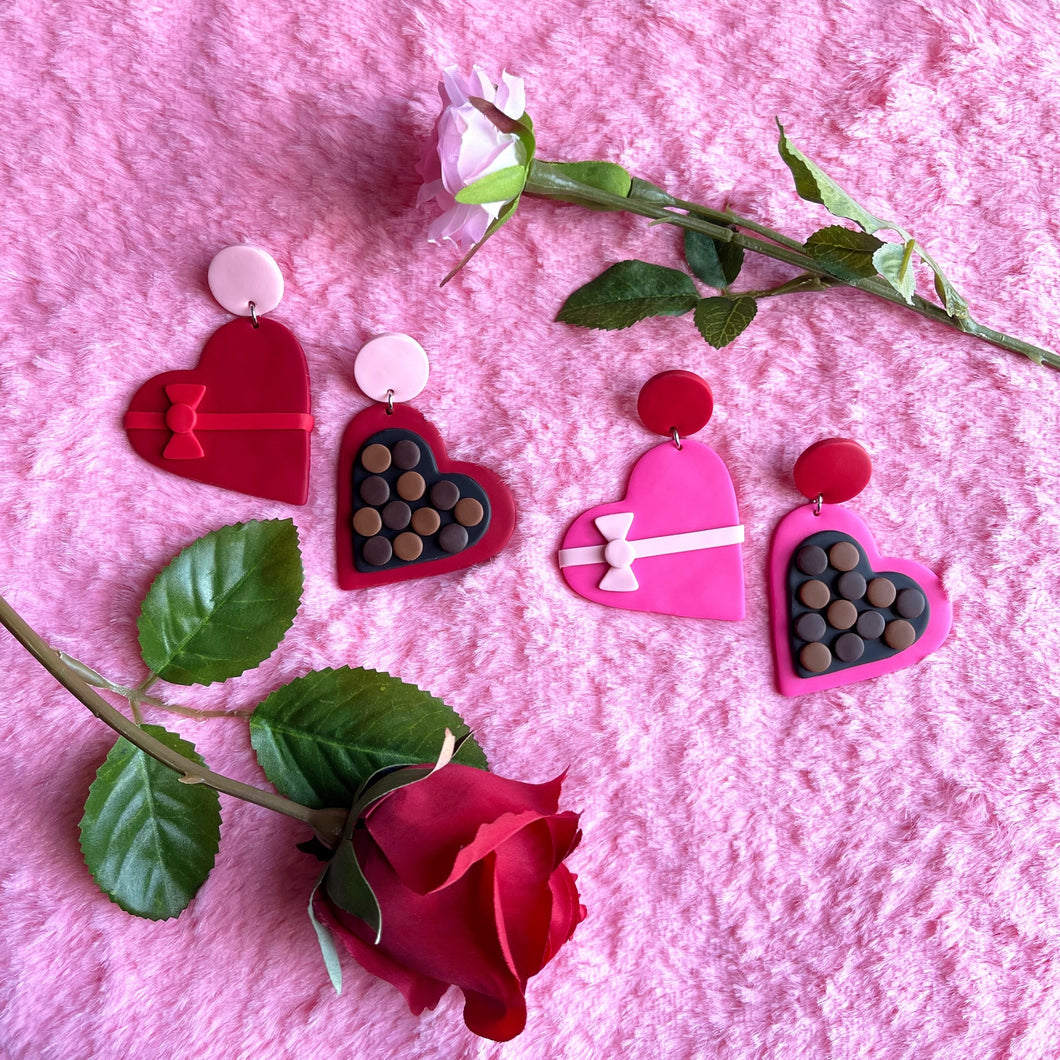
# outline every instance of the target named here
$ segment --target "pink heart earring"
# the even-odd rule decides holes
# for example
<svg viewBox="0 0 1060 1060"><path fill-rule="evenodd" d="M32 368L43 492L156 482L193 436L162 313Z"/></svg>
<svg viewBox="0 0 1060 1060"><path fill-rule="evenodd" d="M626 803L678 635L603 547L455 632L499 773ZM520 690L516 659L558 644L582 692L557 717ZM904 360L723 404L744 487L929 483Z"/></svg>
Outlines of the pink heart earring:
<svg viewBox="0 0 1060 1060"><path fill-rule="evenodd" d="M795 486L810 502L785 515L774 533L769 564L773 641L779 689L785 695L794 696L871 678L913 665L943 644L952 623L952 608L935 573L913 560L880 556L866 523L840 504L858 495L869 484L872 468L868 453L853 439L829 438L811 445L797 460L794 469Z"/></svg>
<svg viewBox="0 0 1060 1060"><path fill-rule="evenodd" d="M632 468L624 498L592 508L577 518L567 531L557 558L563 576L573 591L590 600L616 608L700 618L739 620L745 616L741 542L745 539L732 482L724 462L712 448L686 437L705 427L713 412L713 395L707 383L693 372L674 370L658 374L644 385L638 399L638 414L648 430L670 439L641 456Z"/></svg>

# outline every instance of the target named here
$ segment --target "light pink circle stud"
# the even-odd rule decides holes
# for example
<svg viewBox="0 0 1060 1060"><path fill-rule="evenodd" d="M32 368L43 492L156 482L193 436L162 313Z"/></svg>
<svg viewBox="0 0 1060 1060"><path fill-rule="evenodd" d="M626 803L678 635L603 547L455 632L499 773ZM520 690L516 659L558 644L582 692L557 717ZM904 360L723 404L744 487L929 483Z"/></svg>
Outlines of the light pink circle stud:
<svg viewBox="0 0 1060 1060"><path fill-rule="evenodd" d="M415 398L426 386L429 373L428 357L422 346L413 338L405 334L387 333L370 339L359 350L354 363L354 374L357 385L367 396L377 401L405 402Z"/></svg>
<svg viewBox="0 0 1060 1060"><path fill-rule="evenodd" d="M282 298L284 290L283 276L277 263L267 252L258 247L244 244L225 247L212 259L208 272L208 284L215 299L231 313L246 317L265 314L276 308Z"/></svg>

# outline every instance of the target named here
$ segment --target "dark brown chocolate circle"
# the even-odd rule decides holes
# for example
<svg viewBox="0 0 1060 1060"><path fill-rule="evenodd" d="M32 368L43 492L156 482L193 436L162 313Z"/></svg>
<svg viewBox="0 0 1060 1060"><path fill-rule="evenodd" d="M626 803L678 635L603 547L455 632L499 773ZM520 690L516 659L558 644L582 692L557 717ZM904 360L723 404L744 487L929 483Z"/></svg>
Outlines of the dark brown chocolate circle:
<svg viewBox="0 0 1060 1060"><path fill-rule="evenodd" d="M431 487L430 494L431 503L438 509L442 511L448 511L455 506L460 497L459 489L455 482L448 480L440 480Z"/></svg>
<svg viewBox="0 0 1060 1060"><path fill-rule="evenodd" d="M418 535L429 536L437 531L440 525L440 517L437 511L432 508L422 507L413 512L411 522L412 528Z"/></svg>
<svg viewBox="0 0 1060 1060"><path fill-rule="evenodd" d="M382 521L378 511L371 507L361 507L355 512L352 522L354 531L361 536L370 537L378 533L382 526Z"/></svg>
<svg viewBox="0 0 1060 1060"><path fill-rule="evenodd" d="M815 577L821 575L826 570L828 563L827 553L821 547L814 545L808 545L800 549L796 557L796 567L804 574Z"/></svg>
<svg viewBox="0 0 1060 1060"><path fill-rule="evenodd" d="M453 554L461 551L468 545L468 533L464 527L455 522L444 527L438 535L438 544L443 551Z"/></svg>
<svg viewBox="0 0 1060 1060"><path fill-rule="evenodd" d="M395 500L388 503L382 510L382 522L390 530L403 530L408 526L411 518L411 511L409 505L400 500Z"/></svg>
<svg viewBox="0 0 1060 1060"><path fill-rule="evenodd" d="M425 481L422 475L414 471L407 471L398 478L396 485L396 489L399 496L407 501L419 500L425 492Z"/></svg>
<svg viewBox="0 0 1060 1060"><path fill-rule="evenodd" d="M861 658L865 649L865 644L861 637L854 633L848 632L838 636L834 646L835 656L844 663L852 663Z"/></svg>
<svg viewBox="0 0 1060 1060"><path fill-rule="evenodd" d="M886 622L882 614L877 611L864 611L859 615L856 625L857 634L864 639L871 640L876 639L883 634Z"/></svg>
<svg viewBox="0 0 1060 1060"><path fill-rule="evenodd" d="M362 555L365 562L373 566L383 566L392 559L392 549L389 541L385 537L375 536L365 542L362 551Z"/></svg>
<svg viewBox="0 0 1060 1060"><path fill-rule="evenodd" d="M471 527L477 526L482 520L484 516L484 509L481 503L476 499L468 497L460 499L456 504L454 510L454 517L462 526Z"/></svg>
<svg viewBox="0 0 1060 1060"><path fill-rule="evenodd" d="M396 467L402 470L410 470L419 464L421 456L419 446L410 439L405 438L397 442L392 448L393 461Z"/></svg>
<svg viewBox="0 0 1060 1060"><path fill-rule="evenodd" d="M838 591L843 598L852 601L859 600L865 595L866 587L865 578L856 570L851 570L840 575L837 584Z"/></svg>
<svg viewBox="0 0 1060 1060"><path fill-rule="evenodd" d="M420 557L423 550L423 542L421 537L414 533L405 532L398 535L395 539L393 545L393 550L398 559L405 561L413 561Z"/></svg>
<svg viewBox="0 0 1060 1060"><path fill-rule="evenodd" d="M365 479L360 485L360 496L366 504L378 507L386 503L390 496L390 489L385 479L379 476L372 476Z"/></svg>
<svg viewBox="0 0 1060 1060"><path fill-rule="evenodd" d="M366 447L361 455L362 466L371 473L377 474L387 470L391 464L391 453L387 446L376 443Z"/></svg>
<svg viewBox="0 0 1060 1060"><path fill-rule="evenodd" d="M899 619L887 623L884 633L884 641L891 648L900 651L912 645L916 638L915 630L911 624L903 619Z"/></svg>
<svg viewBox="0 0 1060 1060"><path fill-rule="evenodd" d="M830 605L827 612L827 622L836 629L850 629L857 621L857 610L854 604L847 600L837 600Z"/></svg>
<svg viewBox="0 0 1060 1060"><path fill-rule="evenodd" d="M797 619L794 627L796 636L800 639L806 641L816 641L823 638L827 629L827 625L823 617L818 612L806 612Z"/></svg>
<svg viewBox="0 0 1060 1060"><path fill-rule="evenodd" d="M840 541L831 547L828 554L829 561L834 568L840 571L850 571L856 567L860 559L860 554L856 545L847 541Z"/></svg>
<svg viewBox="0 0 1060 1060"><path fill-rule="evenodd" d="M814 642L805 645L800 651L799 660L804 669L812 673L821 673L828 669L832 661L832 656L827 646L819 642Z"/></svg>
<svg viewBox="0 0 1060 1060"><path fill-rule="evenodd" d="M867 586L867 601L875 607L888 607L893 603L896 597L896 590L893 582L884 577L875 577Z"/></svg>
<svg viewBox="0 0 1060 1060"><path fill-rule="evenodd" d="M831 595L830 591L825 583L819 580L812 580L803 584L799 591L799 597L802 603L808 607L816 609L821 609L828 605Z"/></svg>
<svg viewBox="0 0 1060 1060"><path fill-rule="evenodd" d="M902 618L910 619L918 617L922 614L926 605L925 597L918 589L910 588L905 588L898 593L894 608Z"/></svg>

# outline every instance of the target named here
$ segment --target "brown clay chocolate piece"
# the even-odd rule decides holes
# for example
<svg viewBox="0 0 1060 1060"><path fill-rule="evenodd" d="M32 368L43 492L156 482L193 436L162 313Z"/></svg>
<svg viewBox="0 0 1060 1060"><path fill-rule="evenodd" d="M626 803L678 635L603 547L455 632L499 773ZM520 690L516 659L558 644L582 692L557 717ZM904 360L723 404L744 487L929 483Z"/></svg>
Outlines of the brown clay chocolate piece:
<svg viewBox="0 0 1060 1060"><path fill-rule="evenodd" d="M857 546L847 541L839 541L831 547L828 554L829 561L834 568L843 572L852 570L859 564L860 554Z"/></svg>
<svg viewBox="0 0 1060 1060"><path fill-rule="evenodd" d="M395 539L393 545L393 550L398 559L405 561L412 561L417 559L423 551L423 541L417 534L406 532L398 535Z"/></svg>
<svg viewBox="0 0 1060 1060"><path fill-rule="evenodd" d="M398 478L396 485L397 492L400 497L407 501L419 500L425 492L425 481L422 475L414 471L407 471Z"/></svg>
<svg viewBox="0 0 1060 1060"><path fill-rule="evenodd" d="M892 581L884 577L875 577L867 586L867 601L875 607L888 607L894 602L896 595L896 589Z"/></svg>
<svg viewBox="0 0 1060 1060"><path fill-rule="evenodd" d="M912 645L916 639L916 634L913 626L902 618L887 623L884 633L885 644L896 650L902 650Z"/></svg>
<svg viewBox="0 0 1060 1060"><path fill-rule="evenodd" d="M799 590L799 598L806 606L815 609L821 609L828 605L831 595L830 591L825 583L819 580L813 580L805 583Z"/></svg>
<svg viewBox="0 0 1060 1060"><path fill-rule="evenodd" d="M419 446L409 438L398 440L392 449L393 459L395 466L402 470L410 470L419 464L421 456Z"/></svg>
<svg viewBox="0 0 1060 1060"><path fill-rule="evenodd" d="M442 511L448 511L452 509L460 498L459 488L455 483L449 480L440 480L431 487L430 494L431 503L438 509Z"/></svg>
<svg viewBox="0 0 1060 1060"><path fill-rule="evenodd" d="M879 638L884 631L886 623L884 617L880 612L866 610L859 615L856 625L856 629L859 636L867 640L873 640Z"/></svg>
<svg viewBox="0 0 1060 1060"><path fill-rule="evenodd" d="M352 524L354 531L361 536L370 537L378 533L382 526L382 521L377 510L369 507L361 507L354 514Z"/></svg>
<svg viewBox="0 0 1060 1060"><path fill-rule="evenodd" d="M800 651L799 660L804 669L812 673L821 673L828 669L832 661L832 656L827 646L819 642L814 642L805 645Z"/></svg>
<svg viewBox="0 0 1060 1060"><path fill-rule="evenodd" d="M816 577L820 575L826 570L828 563L827 553L821 547L814 545L808 545L800 549L796 557L796 565L801 572L812 577Z"/></svg>
<svg viewBox="0 0 1060 1060"><path fill-rule="evenodd" d="M478 525L484 517L484 509L481 503L473 498L461 498L454 507L454 515L458 523L466 527L473 527Z"/></svg>
<svg viewBox="0 0 1060 1060"><path fill-rule="evenodd" d="M384 478L374 475L365 479L360 485L360 495L365 504L378 507L386 503L390 496L389 486Z"/></svg>
<svg viewBox="0 0 1060 1060"><path fill-rule="evenodd" d="M838 592L844 599L852 601L859 600L866 594L866 580L857 570L850 570L840 575L837 584Z"/></svg>
<svg viewBox="0 0 1060 1060"><path fill-rule="evenodd" d="M437 531L440 525L440 517L437 511L432 508L422 507L413 512L411 523L412 528L418 535L429 536Z"/></svg>
<svg viewBox="0 0 1060 1060"><path fill-rule="evenodd" d="M385 537L375 536L366 541L363 547L362 554L365 562L373 566L383 566L392 559L392 549L390 543Z"/></svg>
<svg viewBox="0 0 1060 1060"><path fill-rule="evenodd" d="M388 503L382 510L382 522L390 530L403 530L408 526L411 518L411 511L409 505L400 500L395 500Z"/></svg>
<svg viewBox="0 0 1060 1060"><path fill-rule="evenodd" d="M438 536L438 545L443 551L452 554L462 551L468 545L468 534L466 529L458 523L453 523L443 527Z"/></svg>
<svg viewBox="0 0 1060 1060"><path fill-rule="evenodd" d="M834 646L835 656L844 663L852 663L861 658L865 650L865 644L861 637L854 633L848 632L838 637Z"/></svg>
<svg viewBox="0 0 1060 1060"><path fill-rule="evenodd" d="M361 455L361 462L363 467L373 474L378 474L387 470L391 463L391 454L388 446L376 443L366 447Z"/></svg>
<svg viewBox="0 0 1060 1060"><path fill-rule="evenodd" d="M902 618L909 619L915 618L922 614L926 605L925 597L918 589L906 588L898 593L894 606L897 612Z"/></svg>
<svg viewBox="0 0 1060 1060"><path fill-rule="evenodd" d="M855 605L848 600L837 600L828 607L827 620L830 625L837 629L849 629L856 623L858 615Z"/></svg>
<svg viewBox="0 0 1060 1060"><path fill-rule="evenodd" d="M794 627L796 636L800 639L806 641L815 641L820 640L824 637L827 630L827 625L823 617L816 612L805 612L797 619Z"/></svg>

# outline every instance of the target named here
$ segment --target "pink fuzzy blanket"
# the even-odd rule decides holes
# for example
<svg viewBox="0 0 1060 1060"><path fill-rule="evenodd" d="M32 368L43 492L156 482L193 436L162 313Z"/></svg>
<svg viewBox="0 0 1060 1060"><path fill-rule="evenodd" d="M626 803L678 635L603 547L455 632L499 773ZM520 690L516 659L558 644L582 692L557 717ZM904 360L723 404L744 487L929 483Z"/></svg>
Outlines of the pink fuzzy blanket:
<svg viewBox="0 0 1060 1060"><path fill-rule="evenodd" d="M346 960L344 994L333 994L305 911L317 864L296 849L306 830L267 811L224 797L219 864L186 914L162 924L132 918L107 901L82 864L77 828L88 786L113 736L0 631L0 1056L16 1060L400 1057L1039 1060L1060 1056L1060 606L1060 374L854 291L764 299L756 320L730 348L711 350L686 319L661 318L613 333L553 323L564 297L614 262L633 257L679 267L678 236L635 218L530 200L451 284L438 288L455 255L427 244L414 167L434 120L440 67L477 63L523 76L543 159L611 159L679 194L806 236L831 218L798 198L775 146L778 116L795 142L874 212L905 222L944 265L980 321L1048 347L1058 345L1060 29L1046 4L1006 1L634 0L611 7L559 0L501 8L484 2L10 0L0 14L0 591L52 645L131 685L142 678L135 629L139 601L162 564L204 531L248 518L294 518L307 569L303 606L283 645L260 669L207 690L165 689L186 707L253 706L273 688L311 669L347 664L382 669L440 695L473 726L497 774L540 783L568 769L563 807L581 810L584 841L570 859L589 917L527 990L528 1028L504 1047L469 1034L456 990L417 1020L394 989ZM857 437L875 460L874 480L854 503L885 555L916 557L938 572L954 605L954 628L942 649L910 670L793 699L775 690L766 588L768 541L778 520L800 502L789 471L805 446L831 434ZM308 504L298 508L193 483L148 466L127 445L121 415L139 384L162 369L192 368L206 339L230 317L209 297L205 267L219 248L238 241L262 245L280 261L288 291L274 316L297 334L309 359L316 424ZM431 355L431 382L415 404L444 434L452 457L491 465L510 485L520 511L513 541L492 563L383 590L340 591L333 563L334 474L343 427L367 402L352 381L352 354L383 330L414 334ZM566 526L587 507L620 498L631 462L657 441L636 419L636 392L651 375L672 367L700 372L712 385L717 411L700 436L730 470L745 527L746 619L733 623L641 614L591 604L566 588L554 558ZM191 738L215 770L263 786L244 722L148 715ZM767 287L792 275L785 265L751 262L737 286Z"/></svg>

